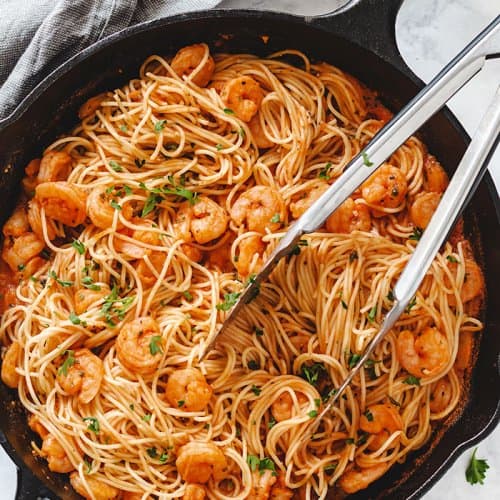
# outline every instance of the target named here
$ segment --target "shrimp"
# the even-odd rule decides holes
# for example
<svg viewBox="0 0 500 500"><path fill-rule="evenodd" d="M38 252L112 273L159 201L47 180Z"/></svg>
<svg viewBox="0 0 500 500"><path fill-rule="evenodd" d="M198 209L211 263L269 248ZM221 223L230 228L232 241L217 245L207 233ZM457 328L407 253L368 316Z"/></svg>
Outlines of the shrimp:
<svg viewBox="0 0 500 500"><path fill-rule="evenodd" d="M176 231L179 237L189 243L191 240L191 235L197 243L203 244L213 240L223 235L227 228L228 222L228 216L224 208L220 206L217 202L205 196L200 196L194 205L190 204L189 201L184 202L179 208L176 225Z"/></svg>
<svg viewBox="0 0 500 500"><path fill-rule="evenodd" d="M42 240L44 239L43 224L42 219L42 207L40 203L37 199L33 199L29 202L28 207L27 218L31 227L32 231ZM52 241L58 233L57 227L55 223L52 219L48 218L49 219L45 219L46 225L46 231L48 239Z"/></svg>
<svg viewBox="0 0 500 500"><path fill-rule="evenodd" d="M208 84L212 77L215 69L215 63L209 52L207 44L194 44L183 48L178 51L172 61L171 66L175 73L181 77L185 76L189 77L192 73L196 73L190 80L199 87L204 87ZM200 65L208 52L208 56L202 67Z"/></svg>
<svg viewBox="0 0 500 500"><path fill-rule="evenodd" d="M32 413L28 419L28 425L32 431L36 432L42 439L42 440L49 435L49 433L45 427L40 421L39 417Z"/></svg>
<svg viewBox="0 0 500 500"><path fill-rule="evenodd" d="M383 476L390 466L389 464L384 462L371 467L357 469L353 468L343 473L339 480L339 485L347 494L351 494L366 488L374 481Z"/></svg>
<svg viewBox="0 0 500 500"><path fill-rule="evenodd" d="M74 490L83 497L88 500L114 500L120 498L122 498L118 489L100 480L88 475L85 476L85 480L84 482L78 472L75 471L70 474L70 483Z"/></svg>
<svg viewBox="0 0 500 500"><path fill-rule="evenodd" d="M58 369L57 379L61 387L67 394L72 396L78 394L78 399L81 403L86 404L93 400L98 393L100 389L104 375L104 367L101 359L86 348L82 348L74 351L72 354L68 354L67 360L72 358L72 364L63 371Z"/></svg>
<svg viewBox="0 0 500 500"><path fill-rule="evenodd" d="M384 164L371 176L361 185L362 197L372 206L376 208L395 208L401 205L405 198L408 189L406 178L399 168L393 166L388 164Z"/></svg>
<svg viewBox="0 0 500 500"><path fill-rule="evenodd" d="M20 344L16 341L13 341L7 349L4 356L2 361L1 372L1 379L8 387L13 388L17 388L20 380L20 375L15 368L19 365L19 361L23 350Z"/></svg>
<svg viewBox="0 0 500 500"><path fill-rule="evenodd" d="M429 223L432 216L437 208L441 198L441 194L437 192L422 192L416 196L409 210L410 219L417 228L425 229Z"/></svg>
<svg viewBox="0 0 500 500"><path fill-rule="evenodd" d="M484 276L478 264L474 260L465 258L465 276L460 292L461 301L464 303L468 302L477 297L481 296L484 289ZM455 295L449 293L448 298L449 305L457 306ZM449 263L448 265L451 270L455 270L460 263Z"/></svg>
<svg viewBox="0 0 500 500"><path fill-rule="evenodd" d="M25 265L23 269L19 271L18 275L25 279L27 279L34 275L39 270L47 264L47 261L41 257L35 256L28 261Z"/></svg>
<svg viewBox="0 0 500 500"><path fill-rule="evenodd" d="M447 377L438 380L431 388L430 404L429 405L431 412L435 413L439 413L445 410L449 405L452 398L452 387Z"/></svg>
<svg viewBox="0 0 500 500"><path fill-rule="evenodd" d="M259 114L257 114L249 121L248 126L250 130L252 138L254 142L259 149L265 149L273 147L274 143L265 135L260 118Z"/></svg>
<svg viewBox="0 0 500 500"><path fill-rule="evenodd" d="M211 477L216 480L222 479L227 466L227 462L223 452L215 445L211 442L203 442L191 441L180 448L176 462L177 469L183 480L190 483L207 483Z"/></svg>
<svg viewBox="0 0 500 500"><path fill-rule="evenodd" d="M34 191L37 184L37 175L39 171L41 160L39 159L32 159L25 168L25 172L26 176L22 180L23 189L25 193L29 196L33 196Z"/></svg>
<svg viewBox="0 0 500 500"><path fill-rule="evenodd" d="M39 168L37 179L37 184L48 182L61 181L65 181L68 177L72 169L73 161L70 155L63 151L50 151L42 157Z"/></svg>
<svg viewBox="0 0 500 500"><path fill-rule="evenodd" d="M361 203L356 203L352 198L348 198L326 221L326 231L333 233L350 233L355 230L364 231L369 231L371 227L371 219L369 207Z"/></svg>
<svg viewBox="0 0 500 500"><path fill-rule="evenodd" d="M45 182L37 186L35 190L35 198L45 210L45 215L68 226L73 227L80 225L85 221L86 215L85 204L87 196L85 192L69 183L64 181L56 182Z"/></svg>
<svg viewBox="0 0 500 500"><path fill-rule="evenodd" d="M14 239L13 242L10 240L6 240L2 252L2 258L9 266L13 271L17 271L31 259L39 254L44 249L45 245L43 241L37 237L34 233L28 232Z"/></svg>
<svg viewBox="0 0 500 500"><path fill-rule="evenodd" d="M266 248L265 244L259 236L251 236L244 239L239 243L239 252L237 260L235 262L235 266L240 276L244 277L254 271L258 270L263 263L262 256Z"/></svg>
<svg viewBox="0 0 500 500"><path fill-rule="evenodd" d="M181 408L187 411L203 411L210 401L213 391L212 387L207 383L204 376L199 370L192 368L188 368L174 371L168 378L165 393L165 397L172 407L177 408Z"/></svg>
<svg viewBox="0 0 500 500"><path fill-rule="evenodd" d="M368 447L372 451L379 449L394 432L402 430L404 426L403 421L396 407L391 404L377 404L368 407L366 412L360 417L360 428L364 431L374 435Z"/></svg>
<svg viewBox="0 0 500 500"><path fill-rule="evenodd" d="M305 395L300 392L296 393L297 402L299 407L298 409L294 403L294 401L290 393L287 391L280 394L278 398L272 403L271 408L271 412L275 419L279 422L292 418L294 415L298 414L298 410L309 400Z"/></svg>
<svg viewBox="0 0 500 500"><path fill-rule="evenodd" d="M198 484L187 484L185 490L182 500L204 500L206 496L206 490L202 485Z"/></svg>
<svg viewBox="0 0 500 500"><path fill-rule="evenodd" d="M258 232L264 234L266 230L275 231L279 229L285 217L285 205L281 194L273 188L259 185L253 187L241 194L232 207L230 214L233 221L239 226L246 224L248 230Z"/></svg>
<svg viewBox="0 0 500 500"><path fill-rule="evenodd" d="M0 289L2 293L2 297L0 299L0 314L9 308L9 307L17 302L16 289L17 289L18 281L14 273L6 263L0 258Z"/></svg>
<svg viewBox="0 0 500 500"><path fill-rule="evenodd" d="M154 372L158 367L161 361L162 345L162 339L158 323L152 318L148 316L144 316L135 319L125 324L122 328L116 340L115 345L118 358L124 367L131 371L140 375L148 375Z"/></svg>
<svg viewBox="0 0 500 500"><path fill-rule="evenodd" d="M273 472L269 470L259 471L257 470L252 473L252 487L249 495L246 500L268 500L270 496L271 490L273 486L277 480L276 476L271 473Z"/></svg>
<svg viewBox="0 0 500 500"><path fill-rule="evenodd" d="M429 192L443 193L446 189L449 181L447 174L433 155L427 155L424 161L424 189Z"/></svg>
<svg viewBox="0 0 500 500"><path fill-rule="evenodd" d="M11 236L18 237L30 231L30 227L26 211L24 204L18 204L12 214L9 218L5 223L2 230L5 237Z"/></svg>
<svg viewBox="0 0 500 500"><path fill-rule="evenodd" d="M137 265L137 272L140 278L144 285L149 286L153 285L158 279L155 273L150 267L151 265L158 274L161 272L165 263L166 255L162 252L157 251L153 251L149 256L148 254L149 265L145 260L141 260ZM167 271L166 275L172 274L172 268L170 267Z"/></svg>
<svg viewBox="0 0 500 500"><path fill-rule="evenodd" d="M102 229L106 229L112 227L114 216L116 209L109 204L113 199L109 199L104 186L100 186L93 189L87 197L86 208L86 212L94 225ZM121 207L121 213L125 219L130 220L133 215L133 210L129 203L124 203ZM118 227L122 227L120 221L118 221Z"/></svg>
<svg viewBox="0 0 500 500"><path fill-rule="evenodd" d="M62 473L67 473L73 471L75 468L66 454L64 449L56 438L52 434L48 434L43 440L41 450L41 456L47 459L49 469L53 472Z"/></svg>
<svg viewBox="0 0 500 500"><path fill-rule="evenodd" d="M81 105L78 112L78 117L82 120L94 114L100 106L103 101L107 95L106 93L102 93L97 95L90 98Z"/></svg>
<svg viewBox="0 0 500 500"><path fill-rule="evenodd" d="M75 292L74 296L75 310L76 314L81 314L89 310L99 302L103 300L105 297L111 293L111 291L107 285L100 285L100 290L85 289L80 289Z"/></svg>
<svg viewBox="0 0 500 500"><path fill-rule="evenodd" d="M278 475L276 483L272 486L270 494L270 500L288 500L292 499L294 495L291 489L287 487L284 475L281 471Z"/></svg>
<svg viewBox="0 0 500 500"><path fill-rule="evenodd" d="M312 189L302 198L290 204L290 211L294 219L298 219L329 187L328 183L321 183Z"/></svg>
<svg viewBox="0 0 500 500"><path fill-rule="evenodd" d="M221 96L227 107L233 110L236 116L245 122L249 122L256 114L264 97L263 91L258 82L249 76L242 76L233 79L226 83L222 91Z"/></svg>
<svg viewBox="0 0 500 500"><path fill-rule="evenodd" d="M396 352L399 362L405 370L417 377L425 376L430 377L435 375L443 371L448 363L450 358L449 345L446 337L435 327L427 327L415 337L411 331L407 330L402 331L397 338L396 343Z"/></svg>
<svg viewBox="0 0 500 500"><path fill-rule="evenodd" d="M231 260L231 249L232 241L228 239L225 243L210 251L208 255L208 259L207 264L212 268L218 269L222 273L230 272L234 270L234 266Z"/></svg>
<svg viewBox="0 0 500 500"><path fill-rule="evenodd" d="M152 251L143 245L137 244L128 240L117 238L114 243L115 249L125 254L133 259L140 259L147 255L151 254ZM118 232L124 234L134 239L147 245L158 246L162 246L162 242L158 233L144 230L137 230L131 231L128 229L124 229Z"/></svg>

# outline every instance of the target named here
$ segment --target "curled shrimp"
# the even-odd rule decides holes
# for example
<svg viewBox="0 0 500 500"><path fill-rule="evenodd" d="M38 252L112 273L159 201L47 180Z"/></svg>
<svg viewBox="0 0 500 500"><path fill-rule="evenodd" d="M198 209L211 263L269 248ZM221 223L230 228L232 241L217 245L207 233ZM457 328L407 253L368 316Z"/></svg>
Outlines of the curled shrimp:
<svg viewBox="0 0 500 500"><path fill-rule="evenodd" d="M259 114L257 114L249 121L248 126L250 130L252 138L256 145L260 149L265 149L273 147L274 143L265 135L260 118Z"/></svg>
<svg viewBox="0 0 500 500"><path fill-rule="evenodd" d="M87 197L86 208L86 212L94 225L102 229L106 229L112 227L113 222L116 210L110 203L113 200L106 194L106 187L100 186L93 189ZM130 220L133 215L133 210L129 203L121 204L121 213L125 219ZM122 226L118 220L118 227Z"/></svg>
<svg viewBox="0 0 500 500"><path fill-rule="evenodd" d="M295 415L299 414L300 408L309 400L306 396L300 392L296 392L296 397L298 405L298 409L291 395L287 390L279 395L277 399L272 403L271 408L271 412L274 418L279 422L290 419Z"/></svg>
<svg viewBox="0 0 500 500"><path fill-rule="evenodd" d="M431 411L434 413L440 413L444 411L449 405L451 401L453 393L449 378L445 377L440 379L432 385L431 389L431 393L429 406Z"/></svg>
<svg viewBox="0 0 500 500"><path fill-rule="evenodd" d="M158 367L161 360L162 346L162 339L158 323L151 317L146 316L137 318L123 325L115 343L118 359L129 371L142 375L147 375L153 373Z"/></svg>
<svg viewBox="0 0 500 500"><path fill-rule="evenodd" d="M29 201L28 207L27 218L31 227L32 231L42 240L44 239L43 224L42 209L41 203L35 198ZM55 221L50 218L45 218L46 226L46 230L47 236L49 240L53 240L58 233L58 229L55 223Z"/></svg>
<svg viewBox="0 0 500 500"><path fill-rule="evenodd" d="M18 271L21 267L26 265L28 261L35 257L43 250L45 246L44 242L33 233L31 231L13 239L9 239L4 242L4 246L2 252L2 258L9 266L14 271Z"/></svg>
<svg viewBox="0 0 500 500"><path fill-rule="evenodd" d="M209 50L207 44L194 44L180 49L176 54L171 63L171 67L177 75L190 77L191 73L195 72L195 74L190 80L200 87L205 87L212 78L215 68L215 64L213 59L208 53L208 57L202 67L200 69L199 67Z"/></svg>
<svg viewBox="0 0 500 500"><path fill-rule="evenodd" d="M176 230L179 236L187 242L191 242L191 235L197 243L203 244L213 240L223 235L227 228L228 220L228 216L224 208L220 206L217 202L205 196L200 196L194 205L190 204L189 201L184 202L180 207L177 215Z"/></svg>
<svg viewBox="0 0 500 500"><path fill-rule="evenodd" d="M416 196L409 210L410 219L416 227L423 229L427 227L433 214L437 208L441 198L441 194L437 192L422 192Z"/></svg>
<svg viewBox="0 0 500 500"><path fill-rule="evenodd" d="M290 211L294 219L298 219L329 187L328 183L321 183L312 189L303 197L294 202L290 203Z"/></svg>
<svg viewBox="0 0 500 500"><path fill-rule="evenodd" d="M198 484L187 484L185 490L182 500L204 500L206 496L206 490L202 485Z"/></svg>
<svg viewBox="0 0 500 500"><path fill-rule="evenodd" d="M19 364L20 359L22 352L22 347L17 341L13 341L10 345L6 350L2 361L1 372L1 379L8 387L13 388L17 388L20 380L20 376L16 369Z"/></svg>
<svg viewBox="0 0 500 500"><path fill-rule="evenodd" d="M136 230L130 231L127 229L118 232L123 232L139 243L132 242L132 241L119 238L116 239L114 245L116 250L127 255L133 259L140 259L147 255L151 254L152 251L145 246L140 244L141 243L154 246L163 246L159 234L155 232L142 230Z"/></svg>
<svg viewBox="0 0 500 500"><path fill-rule="evenodd" d="M106 97L107 93L102 93L88 99L88 100L83 103L79 109L78 114L80 121L94 114L100 106L103 101Z"/></svg>
<svg viewBox="0 0 500 500"><path fill-rule="evenodd" d="M402 430L404 426L403 421L396 407L391 404L377 404L368 407L366 412L360 417L360 428L364 431L369 433L374 436L367 447L372 451L380 448L394 432Z"/></svg>
<svg viewBox="0 0 500 500"><path fill-rule="evenodd" d="M26 210L23 204L18 204L12 214L9 218L5 223L2 230L5 237L9 236L18 237L30 231L30 227L27 215Z"/></svg>
<svg viewBox="0 0 500 500"><path fill-rule="evenodd" d="M66 453L64 449L56 438L52 434L48 434L43 440L41 450L41 456L47 459L49 469L54 472L61 473L67 473L73 471L75 468Z"/></svg>
<svg viewBox="0 0 500 500"><path fill-rule="evenodd" d="M288 500L292 499L294 495L292 490L286 486L285 476L282 472L278 473L278 474L276 483L272 486L270 494L270 500Z"/></svg>
<svg viewBox="0 0 500 500"><path fill-rule="evenodd" d="M207 483L212 476L216 481L222 479L227 466L226 458L220 448L215 445L211 442L201 442L193 441L182 446L179 450L176 462L177 469L183 480L190 483Z"/></svg>
<svg viewBox="0 0 500 500"><path fill-rule="evenodd" d="M229 109L233 110L237 117L245 122L249 122L257 113L264 96L263 91L258 82L249 76L242 76L233 79L226 83L221 93L221 97Z"/></svg>
<svg viewBox="0 0 500 500"><path fill-rule="evenodd" d="M348 198L326 221L326 231L334 233L350 233L355 230L364 231L369 231L371 227L371 219L369 207L361 203L356 203L352 198Z"/></svg>
<svg viewBox="0 0 500 500"><path fill-rule="evenodd" d="M395 208L401 205L405 198L408 189L406 178L399 168L393 166L388 164L384 164L371 176L362 184L362 196L366 202L375 208Z"/></svg>
<svg viewBox="0 0 500 500"><path fill-rule="evenodd" d="M449 181L447 174L433 155L427 155L424 162L424 168L423 172L424 176L424 189L429 192L443 193L446 189Z"/></svg>
<svg viewBox="0 0 500 500"><path fill-rule="evenodd" d="M266 230L275 231L279 229L285 216L285 205L281 194L275 189L268 187L259 185L253 187L241 194L232 207L230 214L233 221L239 226L245 224L249 231L255 231L264 234Z"/></svg>
<svg viewBox="0 0 500 500"><path fill-rule="evenodd" d="M252 472L252 487L248 496L248 500L268 500L270 496L272 487L276 483L277 479L275 475L272 474L272 471L268 470L260 471L256 471Z"/></svg>
<svg viewBox="0 0 500 500"><path fill-rule="evenodd" d="M257 272L263 262L262 257L266 247L265 243L262 241L261 237L255 235L243 239L239 244L239 252L237 260L235 262L235 266L240 276L244 277L253 272Z"/></svg>
<svg viewBox="0 0 500 500"><path fill-rule="evenodd" d="M85 476L85 483L77 472L75 471L70 474L70 483L76 492L87 500L114 500L120 498L122 499L120 490L100 480L88 475Z"/></svg>
<svg viewBox="0 0 500 500"><path fill-rule="evenodd" d="M484 276L478 264L474 260L465 258L465 276L460 292L460 298L463 303L469 302L473 299L482 295L484 288ZM456 299L454 294L448 294L448 303L453 306L456 306ZM457 268L458 265L463 265L460 263L449 263L448 266L452 271Z"/></svg>
<svg viewBox="0 0 500 500"><path fill-rule="evenodd" d="M411 331L407 330L402 331L397 338L396 343L396 351L399 362L403 368L416 377L426 376L430 377L442 372L448 363L450 358L449 346L446 338L436 327L426 327L420 333L415 336Z"/></svg>
<svg viewBox="0 0 500 500"><path fill-rule="evenodd" d="M100 389L104 375L104 369L102 360L88 349L85 348L74 351L73 356L66 359L73 359L73 364L64 370L58 369L57 379L60 385L65 392L70 395L74 395L78 394L78 400L82 403L87 404L94 399Z"/></svg>
<svg viewBox="0 0 500 500"><path fill-rule="evenodd" d="M107 285L99 285L101 290L95 290L83 288L76 291L74 295L75 310L76 314L81 314L91 309L93 305L101 301L108 295L112 292Z"/></svg>
<svg viewBox="0 0 500 500"><path fill-rule="evenodd" d="M40 168L41 160L37 158L32 160L31 160L25 168L25 172L26 176L22 180L23 189L26 195L32 197L36 186L38 182L37 177Z"/></svg>
<svg viewBox="0 0 500 500"><path fill-rule="evenodd" d="M64 181L67 179L72 169L73 160L70 155L63 151L50 151L42 157L39 168L37 179L37 183L39 184L47 182Z"/></svg>
<svg viewBox="0 0 500 500"><path fill-rule="evenodd" d="M389 468L389 464L384 462L371 467L357 469L353 468L343 473L339 480L339 485L347 494L351 494L368 487L373 482L381 477Z"/></svg>
<svg viewBox="0 0 500 500"><path fill-rule="evenodd" d="M199 370L192 368L187 368L174 371L169 377L166 385L165 396L172 407L177 408L181 408L187 411L201 411L205 409L211 398L213 391L212 387L207 383L204 376Z"/></svg>
<svg viewBox="0 0 500 500"><path fill-rule="evenodd" d="M32 431L36 432L42 439L43 440L49 433L45 427L40 421L39 417L32 413L28 419L28 425Z"/></svg>
<svg viewBox="0 0 500 500"><path fill-rule="evenodd" d="M231 260L231 250L232 240L226 240L226 242L214 249L209 252L208 257L207 263L211 268L215 268L224 273L226 272L230 272L234 270L234 266Z"/></svg>
<svg viewBox="0 0 500 500"><path fill-rule="evenodd" d="M86 215L85 205L87 196L85 192L69 183L64 181L58 181L56 182L45 182L37 186L35 190L35 199L45 210L45 215L68 226L73 227L81 224L85 221Z"/></svg>

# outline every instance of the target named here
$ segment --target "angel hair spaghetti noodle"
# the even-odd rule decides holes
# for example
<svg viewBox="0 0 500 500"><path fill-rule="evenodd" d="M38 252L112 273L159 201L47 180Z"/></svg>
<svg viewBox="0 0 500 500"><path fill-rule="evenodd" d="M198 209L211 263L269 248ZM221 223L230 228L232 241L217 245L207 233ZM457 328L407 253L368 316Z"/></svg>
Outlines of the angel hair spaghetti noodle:
<svg viewBox="0 0 500 500"><path fill-rule="evenodd" d="M413 136L332 215L321 230L304 238L287 261L281 263L226 336L200 364L198 353L286 229L337 177L391 115L370 91L351 76L328 64L312 64L303 53L287 51L261 59L251 55L211 55L205 44L182 48L172 60L155 55L145 60L138 77L121 88L92 98L80 110L80 123L70 135L58 139L27 166L20 202L3 228L1 338L5 346L2 367L3 383L17 390L36 435L32 447L54 473L69 473L73 488L87 499L206 498L324 498L330 487L351 493L364 488L430 439L434 425L457 407L479 322L476 318L483 295L483 276L459 227L438 255L411 304L307 446L300 447L298 439L378 329L393 300L391 291L447 185L447 174L419 140ZM297 58L297 66L284 62L284 56Z"/></svg>

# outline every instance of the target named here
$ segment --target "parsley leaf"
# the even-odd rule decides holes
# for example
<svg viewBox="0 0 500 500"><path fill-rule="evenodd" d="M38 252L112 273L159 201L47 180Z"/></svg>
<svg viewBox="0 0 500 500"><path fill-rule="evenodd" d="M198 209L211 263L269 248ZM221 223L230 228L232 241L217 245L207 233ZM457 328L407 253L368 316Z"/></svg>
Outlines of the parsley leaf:
<svg viewBox="0 0 500 500"><path fill-rule="evenodd" d="M258 362L254 360L250 360L247 365L250 370L256 370L260 369L260 366Z"/></svg>
<svg viewBox="0 0 500 500"><path fill-rule="evenodd" d="M370 423L371 422L375 419L374 418L373 415L369 409L366 409L365 413L364 411L364 415Z"/></svg>
<svg viewBox="0 0 500 500"><path fill-rule="evenodd" d="M252 472L256 471L259 466L260 462L260 460L257 456L253 455L248 455L247 458L247 462Z"/></svg>
<svg viewBox="0 0 500 500"><path fill-rule="evenodd" d="M251 389L253 393L257 396L259 396L261 393L261 389L257 386L254 384Z"/></svg>
<svg viewBox="0 0 500 500"><path fill-rule="evenodd" d="M417 301L416 297L413 297L413 298L408 305L405 310L406 313L409 313L414 306L416 305Z"/></svg>
<svg viewBox="0 0 500 500"><path fill-rule="evenodd" d="M327 163L326 163L325 167L321 169L318 175L318 178L326 180L329 180L330 178L329 171L332 166L332 164L333 163L329 162Z"/></svg>
<svg viewBox="0 0 500 500"><path fill-rule="evenodd" d="M143 421L146 422L150 422L152 415L153 414L145 414L142 418Z"/></svg>
<svg viewBox="0 0 500 500"><path fill-rule="evenodd" d="M67 350L62 354L66 354L66 358L62 365L61 366L58 371L58 374L61 375L67 376L68 374L68 369L75 364L74 351L72 350Z"/></svg>
<svg viewBox="0 0 500 500"><path fill-rule="evenodd" d="M149 193L142 210L141 217L144 217L150 213L155 209L157 204L160 203L163 199L163 197L157 194L151 193Z"/></svg>
<svg viewBox="0 0 500 500"><path fill-rule="evenodd" d="M164 120L157 121L154 126L154 130L156 133L160 133L163 130L167 120L164 119Z"/></svg>
<svg viewBox="0 0 500 500"><path fill-rule="evenodd" d="M180 400L177 402L177 406L180 408L184 406L185 402L184 400Z"/></svg>
<svg viewBox="0 0 500 500"><path fill-rule="evenodd" d="M227 311L231 309L235 304L237 300L241 294L240 292L232 292L234 293L230 293L224 294L224 300L223 302L216 305L216 309L222 311Z"/></svg>
<svg viewBox="0 0 500 500"><path fill-rule="evenodd" d="M166 463L169 457L168 453L164 452L160 455L159 460L161 464L162 464Z"/></svg>
<svg viewBox="0 0 500 500"><path fill-rule="evenodd" d="M280 214L278 213L276 213L271 217L270 222L273 223L279 223L281 222L280 218Z"/></svg>
<svg viewBox="0 0 500 500"><path fill-rule="evenodd" d="M116 172L122 172L123 170L123 169L116 161L112 160L110 161L109 162L109 166Z"/></svg>
<svg viewBox="0 0 500 500"><path fill-rule="evenodd" d="M452 255L448 255L446 258L449 262L454 263L459 263L459 260L457 259Z"/></svg>
<svg viewBox="0 0 500 500"><path fill-rule="evenodd" d="M416 377L412 375L410 375L402 382L408 385L411 385L420 386L420 378Z"/></svg>
<svg viewBox="0 0 500 500"><path fill-rule="evenodd" d="M376 305L372 307L368 313L367 317L370 322L374 322L377 312L377 307Z"/></svg>
<svg viewBox="0 0 500 500"><path fill-rule="evenodd" d="M156 447L150 447L152 448L147 448L146 451L149 456L154 459L157 457L157 451Z"/></svg>
<svg viewBox="0 0 500 500"><path fill-rule="evenodd" d="M418 227L414 227L413 232L409 237L410 241L411 240L419 241L420 240L423 233L423 231L422 229Z"/></svg>
<svg viewBox="0 0 500 500"><path fill-rule="evenodd" d="M353 353L351 352L348 360L348 364L349 368L352 368L357 365L358 361L361 359L361 355L359 354Z"/></svg>
<svg viewBox="0 0 500 500"><path fill-rule="evenodd" d="M57 283L63 287L68 287L73 286L74 283L71 281L64 281L58 278L56 274L53 270L50 270L49 272L49 276L54 279Z"/></svg>
<svg viewBox="0 0 500 500"><path fill-rule="evenodd" d="M85 422L89 422L87 429L92 431L93 432L97 435L100 431L100 425L98 419L94 417L84 417L83 420Z"/></svg>
<svg viewBox="0 0 500 500"><path fill-rule="evenodd" d="M134 161L135 164L137 168L142 168L144 165L146 161L147 160L141 159L137 159L137 157Z"/></svg>
<svg viewBox="0 0 500 500"><path fill-rule="evenodd" d="M88 276L84 276L86 277L82 278L81 282L85 288L95 291L100 291L101 289L100 285L94 284L94 280L90 277Z"/></svg>
<svg viewBox="0 0 500 500"><path fill-rule="evenodd" d="M123 320L125 316L127 310L135 298L134 296L122 298L118 297L118 290L116 284L115 284L112 289L111 293L105 297L104 302L101 308L101 312L103 315L107 324L112 327L116 326L115 319ZM120 306L115 306L116 302L122 305Z"/></svg>
<svg viewBox="0 0 500 500"><path fill-rule="evenodd" d="M273 416L272 415L268 423L268 429L272 429L276 424L277 422Z"/></svg>
<svg viewBox="0 0 500 500"><path fill-rule="evenodd" d="M151 355L155 355L163 352L161 346L162 335L156 335L152 336L149 344L149 348Z"/></svg>
<svg viewBox="0 0 500 500"><path fill-rule="evenodd" d="M486 460L477 458L476 457L477 448L474 450L468 466L466 470L466 478L469 483L473 485L478 483L482 485L484 482L486 471L489 467Z"/></svg>
<svg viewBox="0 0 500 500"><path fill-rule="evenodd" d="M72 247L76 249L79 254L81 255L85 254L85 246L81 241L74 239L72 243Z"/></svg>
<svg viewBox="0 0 500 500"><path fill-rule="evenodd" d="M260 460L259 467L259 471L261 475L263 474L265 470L270 470L274 473L272 475L277 476L274 462L269 458L268 457L264 457L264 458Z"/></svg>
<svg viewBox="0 0 500 500"><path fill-rule="evenodd" d="M321 363L315 363L311 365L302 364L301 368L301 372L299 376L304 379L309 383L315 387L320 379L327 375L326 367Z"/></svg>
<svg viewBox="0 0 500 500"><path fill-rule="evenodd" d="M187 300L190 302L193 300L193 296L189 291L185 291L184 290L183 295L186 299Z"/></svg>
<svg viewBox="0 0 500 500"><path fill-rule="evenodd" d="M116 210L121 210L122 208L120 204L115 200L114 199L109 202L110 206Z"/></svg>
<svg viewBox="0 0 500 500"><path fill-rule="evenodd" d="M310 410L312 411L308 412L308 416L311 418L313 418L317 417L318 413L317 410Z"/></svg>
<svg viewBox="0 0 500 500"><path fill-rule="evenodd" d="M264 331L263 329L256 326L254 328L254 332L256 336L262 336L264 335Z"/></svg>
<svg viewBox="0 0 500 500"><path fill-rule="evenodd" d="M223 110L225 114L229 115L233 115L235 114L233 110L229 108L224 108Z"/></svg>
<svg viewBox="0 0 500 500"><path fill-rule="evenodd" d="M77 314L76 316L76 313L72 311L69 316L70 321L75 325L81 325L85 327L86 326L86 322L81 320Z"/></svg>
<svg viewBox="0 0 500 500"><path fill-rule="evenodd" d="M351 263L359 258L358 255L357 250L356 252L355 250L351 252L349 256L349 262Z"/></svg>
<svg viewBox="0 0 500 500"><path fill-rule="evenodd" d="M369 167L373 166L373 162L371 162L366 152L363 151L362 155L363 159L363 161L364 165Z"/></svg>

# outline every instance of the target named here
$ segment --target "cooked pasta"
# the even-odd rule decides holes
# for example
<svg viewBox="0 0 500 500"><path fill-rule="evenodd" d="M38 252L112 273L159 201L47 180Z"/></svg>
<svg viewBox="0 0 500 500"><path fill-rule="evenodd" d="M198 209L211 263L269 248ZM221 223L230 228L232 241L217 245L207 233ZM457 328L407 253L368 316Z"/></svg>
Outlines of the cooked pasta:
<svg viewBox="0 0 500 500"><path fill-rule="evenodd" d="M99 499L165 498L324 498L331 487L352 493L364 488L431 439L433 425L457 409L476 334L483 327L477 318L484 287L482 274L459 227L438 254L409 307L308 443L301 444L300 436L357 360L393 303L392 289L447 185L447 174L416 136L409 139L327 221L322 229L303 238L291 256L283 261L202 363L197 359L208 338L215 333L243 289L293 221L339 177L350 160L359 153L391 115L373 93L349 75L326 63L312 64L304 54L290 50L262 58L244 54L211 56L206 44L182 48L172 60L154 55L145 60L138 77L121 88L92 98L80 110L80 122L70 135L59 138L27 166L20 203L4 226L2 265L3 310L0 333L5 348L1 380L16 390L37 436L32 445L53 472L70 473L71 484L83 497Z"/></svg>

